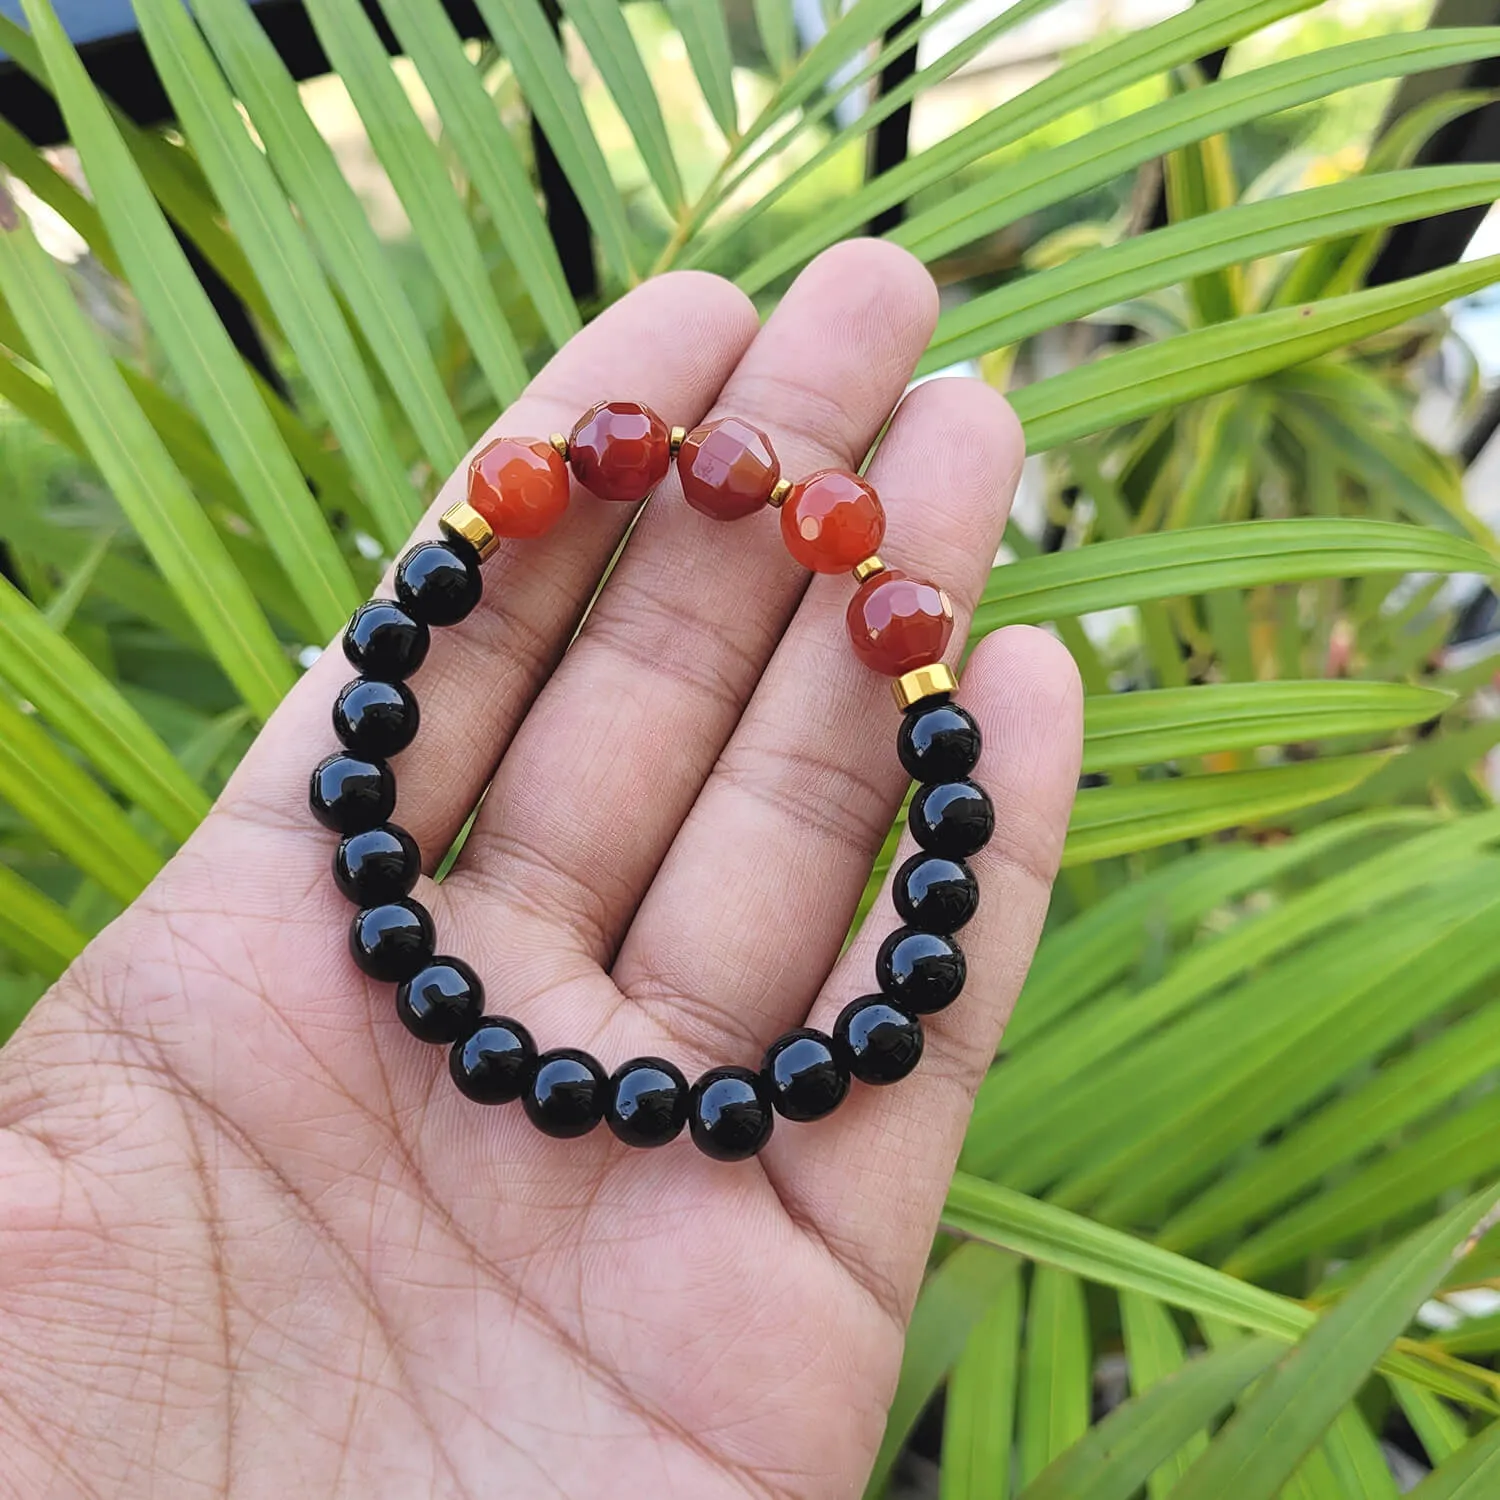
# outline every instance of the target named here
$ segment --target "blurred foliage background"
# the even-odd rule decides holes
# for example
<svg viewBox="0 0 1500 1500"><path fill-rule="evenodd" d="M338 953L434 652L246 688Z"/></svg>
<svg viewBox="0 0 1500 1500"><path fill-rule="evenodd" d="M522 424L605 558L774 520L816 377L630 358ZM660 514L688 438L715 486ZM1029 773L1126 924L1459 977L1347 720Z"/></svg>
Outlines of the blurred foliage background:
<svg viewBox="0 0 1500 1500"><path fill-rule="evenodd" d="M1011 392L1032 452L1017 517L973 627L1045 622L1075 651L1089 689L1085 772L1048 933L969 1130L870 1493L1051 1497L1475 1497L1500 1493L1500 1235L1488 1234L1500 1170L1500 825L1486 759L1500 737L1489 621L1497 548L1465 462L1484 446L1486 291L1500 276L1482 229L1466 256L1391 277L1392 227L1494 202L1500 167L1434 150L1457 124L1487 109L1500 34L1487 5L1293 0L928 0L797 1L478 0L485 36L462 38L439 0L382 0L397 59L361 6L306 0L332 73L298 84L242 0L136 0L136 19L173 123L138 125L92 82L46 0L2 4L0 54L58 105L69 145L42 149L0 119L0 1036L199 820L259 723L367 591L446 471L559 342L643 275L697 265L735 277L764 307L823 245L873 227L924 257L944 288L944 313L921 372L967 368Z"/></svg>

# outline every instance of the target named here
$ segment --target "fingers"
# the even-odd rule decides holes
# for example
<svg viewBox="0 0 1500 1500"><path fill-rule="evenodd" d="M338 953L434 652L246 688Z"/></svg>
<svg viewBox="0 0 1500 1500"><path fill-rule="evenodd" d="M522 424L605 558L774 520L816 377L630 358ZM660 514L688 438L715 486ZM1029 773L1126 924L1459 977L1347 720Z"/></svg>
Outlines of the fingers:
<svg viewBox="0 0 1500 1500"><path fill-rule="evenodd" d="M910 1305L968 1119L974 1091L991 1061L1040 935L1071 809L1081 752L1082 693L1074 663L1054 637L1030 627L1009 627L981 641L969 662L959 697L981 724L985 747L974 775L996 805L996 831L990 844L970 861L982 892L976 917L957 935L968 960L968 986L953 1006L923 1019L927 1047L916 1072L894 1086L878 1089L856 1083L836 1115L806 1127L780 1123L761 1160L793 1219L814 1228L887 1310L903 1318ZM888 884L813 1008L808 1024L829 1032L843 1004L874 990L873 961L881 941L896 924ZM903 837L897 863L916 849L909 836Z"/></svg>
<svg viewBox="0 0 1500 1500"><path fill-rule="evenodd" d="M581 941L588 959L605 967L807 586L807 573L788 558L771 510L727 523L703 516L685 503L674 471L652 499L580 635L516 736L449 884L455 898L468 888ZM794 478L823 467L857 465L887 418L928 339L936 314L936 292L924 268L906 253L879 242L851 242L822 255L799 277L730 377L710 415L736 414L769 434L786 476Z"/></svg>
<svg viewBox="0 0 1500 1500"><path fill-rule="evenodd" d="M422 727L415 747L396 761L400 792L396 819L419 839L429 871L442 856L482 791L517 723L564 649L635 509L598 500L575 485L567 516L546 538L504 542L486 565L482 604L458 626L433 631L431 651L412 684L422 708ZM669 423L695 424L707 408L757 331L754 307L728 281L687 271L649 281L606 311L563 348L475 447L503 434L545 437L555 430L567 431L589 404L618 395L646 401ZM314 665L274 716L232 782L225 805L268 820L306 828L306 776L319 756L337 747L329 727L329 709L341 684L354 675L336 642ZM419 538L439 535L437 517L465 494L467 464L448 479L416 532ZM378 593L391 596L389 577Z"/></svg>
<svg viewBox="0 0 1500 1500"><path fill-rule="evenodd" d="M616 983L661 1027L666 1045L691 1058L756 1066L767 1043L787 1026L801 1025L841 946L872 863L908 784L893 749L898 720L886 680L860 663L851 650L844 616L854 582L840 575L815 580L643 905L615 964ZM972 609L998 546L1023 456L1019 427L1002 397L978 381L941 379L918 387L902 402L869 472L888 510L888 534L880 552L891 565L946 587L958 619L949 658L956 661Z"/></svg>

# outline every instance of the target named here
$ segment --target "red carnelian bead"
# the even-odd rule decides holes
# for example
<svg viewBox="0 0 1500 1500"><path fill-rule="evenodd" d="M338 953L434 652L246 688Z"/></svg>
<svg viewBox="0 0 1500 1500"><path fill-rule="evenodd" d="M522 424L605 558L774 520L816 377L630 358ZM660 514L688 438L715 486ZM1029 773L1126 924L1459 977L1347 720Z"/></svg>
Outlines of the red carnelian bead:
<svg viewBox="0 0 1500 1500"><path fill-rule="evenodd" d="M873 575L857 589L848 607L846 618L852 644L859 659L877 672L893 677L940 660L949 643L954 625L952 606L946 592L932 584L910 578L894 569Z"/></svg>
<svg viewBox="0 0 1500 1500"><path fill-rule="evenodd" d="M500 438L487 445L469 463L467 500L498 536L531 539L545 534L563 514L569 499L569 478L563 459L545 440L521 438Z"/></svg>
<svg viewBox="0 0 1500 1500"><path fill-rule="evenodd" d="M799 562L816 572L835 573L846 571L877 551L886 530L883 509L875 490L860 477L843 470L823 470L794 485L781 508L782 535L789 552Z"/></svg>
<svg viewBox="0 0 1500 1500"><path fill-rule="evenodd" d="M682 444L676 461L686 503L716 520L731 520L745 517L765 505L780 476L780 466L765 432L733 416L703 424L688 435Z"/></svg>
<svg viewBox="0 0 1500 1500"><path fill-rule="evenodd" d="M670 435L665 423L649 408L637 402L603 402L587 410L569 437L569 459L578 481L600 499L631 502L643 500L665 476L670 462Z"/></svg>

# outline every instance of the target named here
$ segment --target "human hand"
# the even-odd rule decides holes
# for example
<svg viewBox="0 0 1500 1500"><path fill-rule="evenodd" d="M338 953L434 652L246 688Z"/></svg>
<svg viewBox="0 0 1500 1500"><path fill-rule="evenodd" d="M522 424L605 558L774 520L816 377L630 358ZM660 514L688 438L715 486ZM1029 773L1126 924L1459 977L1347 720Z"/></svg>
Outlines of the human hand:
<svg viewBox="0 0 1500 1500"><path fill-rule="evenodd" d="M978 775L996 803L997 835L975 860L982 905L962 936L970 978L960 1002L927 1020L927 1052L915 1075L889 1090L856 1085L836 1115L810 1126L783 1123L755 1161L724 1166L686 1145L632 1152L603 1129L569 1142L540 1135L515 1105L482 1110L453 1090L442 1051L414 1041L344 947L350 909L328 877L334 839L307 814L307 772L333 745L327 715L349 668L337 648L321 657L268 724L210 816L139 901L88 948L0 1055L0 1492L16 1496L567 1496L841 1496L858 1494L881 1436L908 1316L977 1082L990 1061L1043 922L1078 769L1081 697L1071 660L1046 633L1015 627L987 637L972 654L960 696L986 734ZM466 957L486 980L489 1010L521 1019L543 1046L582 1045L611 1067L639 1053L671 1056L690 1077L716 1062L755 1066L770 1039L805 1020L827 1029L844 1002L867 991L890 900L838 958L863 881L905 790L887 682L856 662L843 629L849 579L806 576L762 517L721 525L686 507L671 476L650 503L572 649L566 646L634 512L576 491L564 522L540 542L501 544L479 610L435 639L415 684L424 727L398 765L399 818L434 864L490 783L462 856L442 885L418 884L445 951ZM788 475L859 463L898 399L936 319L936 290L919 264L891 246L866 241L834 248L804 272L765 327L728 282L684 272L642 285L569 343L492 431L546 435L601 398L640 399L682 426L731 411L769 431ZM886 556L950 590L962 635L998 542L1022 459L1021 435L1002 398L977 381L923 384L902 403L870 469L890 517ZM422 525L463 493L457 476Z"/></svg>

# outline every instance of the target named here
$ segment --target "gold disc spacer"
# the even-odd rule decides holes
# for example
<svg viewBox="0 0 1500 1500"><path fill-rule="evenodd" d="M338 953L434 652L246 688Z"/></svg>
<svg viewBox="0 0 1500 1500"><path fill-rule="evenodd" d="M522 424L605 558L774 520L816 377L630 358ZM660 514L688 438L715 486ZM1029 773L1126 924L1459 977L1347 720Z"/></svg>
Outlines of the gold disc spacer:
<svg viewBox="0 0 1500 1500"><path fill-rule="evenodd" d="M566 461L569 456L569 442L567 437L558 431L549 435L548 441L551 447Z"/></svg>
<svg viewBox="0 0 1500 1500"><path fill-rule="evenodd" d="M939 662L920 667L901 675L892 681L892 690L897 706L903 712L927 698L950 694L957 690L957 679L951 668L944 663Z"/></svg>
<svg viewBox="0 0 1500 1500"><path fill-rule="evenodd" d="M861 584L873 577L888 570L887 564L877 554L873 554L855 565L852 571L853 576L857 583Z"/></svg>
<svg viewBox="0 0 1500 1500"><path fill-rule="evenodd" d="M674 457L678 454L687 436L686 429L680 425L675 425L670 428L669 441L670 454Z"/></svg>
<svg viewBox="0 0 1500 1500"><path fill-rule="evenodd" d="M774 508L779 508L783 505L793 486L791 482L784 478L780 478L772 489L767 499L767 504Z"/></svg>
<svg viewBox="0 0 1500 1500"><path fill-rule="evenodd" d="M440 526L445 533L461 538L473 547L481 561L491 556L498 546L499 539L487 521L464 500L448 508L440 518Z"/></svg>

